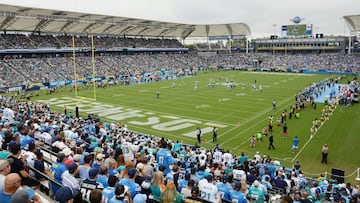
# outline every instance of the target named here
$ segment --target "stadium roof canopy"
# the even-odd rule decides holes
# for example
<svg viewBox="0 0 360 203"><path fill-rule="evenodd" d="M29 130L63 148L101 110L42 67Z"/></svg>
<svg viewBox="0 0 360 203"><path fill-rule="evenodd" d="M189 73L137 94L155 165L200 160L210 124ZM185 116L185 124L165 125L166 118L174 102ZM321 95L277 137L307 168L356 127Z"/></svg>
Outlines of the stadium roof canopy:
<svg viewBox="0 0 360 203"><path fill-rule="evenodd" d="M351 27L352 31L359 32L360 32L360 15L351 15L347 16L344 16L344 18L347 22L350 27Z"/></svg>
<svg viewBox="0 0 360 203"><path fill-rule="evenodd" d="M0 30L33 32L52 33L83 34L104 35L102 34L111 35L144 36L157 37L178 37L182 39L192 37L225 36L232 36L251 35L249 26L243 23L221 24L202 25L188 24L173 23L131 18L91 14L42 9L8 5L0 4Z"/></svg>

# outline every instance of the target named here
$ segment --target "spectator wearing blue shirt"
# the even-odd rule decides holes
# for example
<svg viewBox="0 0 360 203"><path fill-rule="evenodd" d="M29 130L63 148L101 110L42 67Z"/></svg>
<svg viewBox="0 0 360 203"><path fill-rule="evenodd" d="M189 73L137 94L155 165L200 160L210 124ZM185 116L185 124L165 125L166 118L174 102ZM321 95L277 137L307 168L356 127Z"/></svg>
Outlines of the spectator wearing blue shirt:
<svg viewBox="0 0 360 203"><path fill-rule="evenodd" d="M116 176L110 175L108 179L108 186L104 188L103 192L102 190L103 199L103 203L107 203L114 197L115 193L115 187L118 183L118 178Z"/></svg>
<svg viewBox="0 0 360 203"><path fill-rule="evenodd" d="M62 173L66 171L67 169L63 162L65 161L65 154L63 153L59 153L57 156L57 161L52 164L50 169L51 173L51 178L52 178L59 183L62 184ZM52 184L52 188L54 192L55 194L56 192L56 190L60 187L56 186L58 185Z"/></svg>
<svg viewBox="0 0 360 203"><path fill-rule="evenodd" d="M228 200L230 201L231 199L230 194L231 188L227 183L227 176L223 176L222 178L222 182L217 183L216 185L220 194L220 198L223 199Z"/></svg>
<svg viewBox="0 0 360 203"><path fill-rule="evenodd" d="M131 195L132 200L138 192L139 193L141 191L141 187L136 183L135 184L135 180L137 173L137 169L135 168L130 168L128 171L128 178L126 178L122 179L119 183L119 185L122 185L127 186Z"/></svg>
<svg viewBox="0 0 360 203"><path fill-rule="evenodd" d="M169 167L170 165L171 164L176 162L174 158L172 156L170 151L171 147L171 145L166 143L167 142L163 142L161 148L157 153L156 156L156 160L158 164L158 167L163 166L165 166L164 174L165 176L171 171Z"/></svg>
<svg viewBox="0 0 360 203"><path fill-rule="evenodd" d="M100 165L100 171L98 176L96 180L98 182L103 184L104 188L108 186L108 170L106 166L102 165L101 167Z"/></svg>
<svg viewBox="0 0 360 203"><path fill-rule="evenodd" d="M241 192L240 191L241 187L241 183L240 182L236 182L234 186L234 189L229 192L230 194L231 202L236 203L247 203L247 201L245 195Z"/></svg>

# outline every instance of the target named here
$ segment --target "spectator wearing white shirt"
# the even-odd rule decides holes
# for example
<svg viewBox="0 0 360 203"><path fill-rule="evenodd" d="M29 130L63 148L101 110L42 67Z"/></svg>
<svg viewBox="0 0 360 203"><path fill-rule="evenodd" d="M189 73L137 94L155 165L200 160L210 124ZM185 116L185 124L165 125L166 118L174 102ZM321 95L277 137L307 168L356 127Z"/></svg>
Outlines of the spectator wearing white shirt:
<svg viewBox="0 0 360 203"><path fill-rule="evenodd" d="M225 165L227 163L232 163L233 162L233 158L232 153L231 155L229 151L227 151L227 152L223 154L223 164Z"/></svg>
<svg viewBox="0 0 360 203"><path fill-rule="evenodd" d="M28 147L28 151L25 152L25 155L27 163L29 166L34 167L35 160L37 159L36 153L35 155L36 149L35 144L31 143ZM31 177L34 177L35 175L35 173L31 170L29 170L29 173Z"/></svg>
<svg viewBox="0 0 360 203"><path fill-rule="evenodd" d="M213 184L213 177L210 173L209 175L207 175L205 179L199 181L199 188L201 192L202 196L201 194L202 199L206 200L207 201L216 203L219 202L219 195L217 186Z"/></svg>
<svg viewBox="0 0 360 203"><path fill-rule="evenodd" d="M63 137L59 136L57 140L57 141L52 144L52 147L55 147L59 149L60 151L66 148L67 148L67 146L63 141Z"/></svg>
<svg viewBox="0 0 360 203"><path fill-rule="evenodd" d="M73 191L75 191L79 192L80 188L80 183L78 179L74 177L74 172L77 170L78 166L76 163L72 163L66 168L69 169L62 173L62 184L65 186L67 186L73 189Z"/></svg>
<svg viewBox="0 0 360 203"><path fill-rule="evenodd" d="M10 173L11 167L9 160L5 159L1 159L0 162L0 189L1 191L4 187L5 179L5 177Z"/></svg>
<svg viewBox="0 0 360 203"><path fill-rule="evenodd" d="M121 148L126 162L127 161L133 161L134 159L134 154L138 151L139 147L139 146L132 144L129 142L124 142L123 144L122 142Z"/></svg>

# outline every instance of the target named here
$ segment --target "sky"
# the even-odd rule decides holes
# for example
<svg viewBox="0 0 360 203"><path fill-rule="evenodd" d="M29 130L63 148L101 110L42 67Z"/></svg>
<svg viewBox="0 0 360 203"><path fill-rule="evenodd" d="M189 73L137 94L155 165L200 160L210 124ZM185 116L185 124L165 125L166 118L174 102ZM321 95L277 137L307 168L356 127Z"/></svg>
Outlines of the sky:
<svg viewBox="0 0 360 203"><path fill-rule="evenodd" d="M294 24L290 21L294 16L298 16L303 19L301 23L306 24L313 24L313 32L328 35L349 35L349 30L343 18L342 17L346 15L360 15L360 0L254 0L0 0L0 4L20 5L32 7L86 13L125 17L189 24L212 24L235 23L246 23L250 28L252 38L264 37L268 37L273 34L280 35L281 31L281 25Z"/></svg>

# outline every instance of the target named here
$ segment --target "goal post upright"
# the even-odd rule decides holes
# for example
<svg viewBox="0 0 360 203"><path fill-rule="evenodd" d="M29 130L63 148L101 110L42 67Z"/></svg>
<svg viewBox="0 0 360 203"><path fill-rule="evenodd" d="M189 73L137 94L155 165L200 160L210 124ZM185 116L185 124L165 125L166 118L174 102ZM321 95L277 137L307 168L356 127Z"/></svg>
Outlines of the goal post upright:
<svg viewBox="0 0 360 203"><path fill-rule="evenodd" d="M75 45L75 38L76 37L72 36L72 40L73 54L73 60L74 76L74 85L75 97L78 97L77 92L77 77L76 64L76 60Z"/></svg>
<svg viewBox="0 0 360 203"><path fill-rule="evenodd" d="M95 63L95 53L94 42L94 38L92 34L91 36L91 42L92 58L92 69L93 75L92 73L93 83L93 93L94 99L96 102L96 84L95 77L96 79Z"/></svg>

